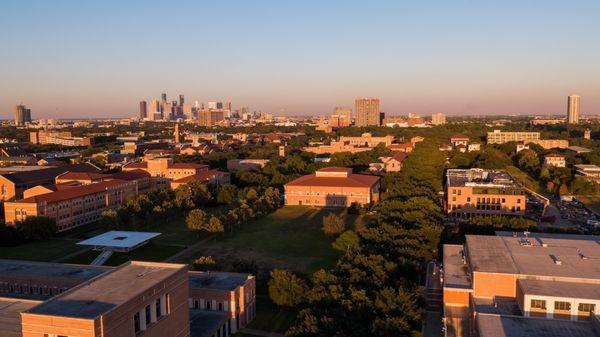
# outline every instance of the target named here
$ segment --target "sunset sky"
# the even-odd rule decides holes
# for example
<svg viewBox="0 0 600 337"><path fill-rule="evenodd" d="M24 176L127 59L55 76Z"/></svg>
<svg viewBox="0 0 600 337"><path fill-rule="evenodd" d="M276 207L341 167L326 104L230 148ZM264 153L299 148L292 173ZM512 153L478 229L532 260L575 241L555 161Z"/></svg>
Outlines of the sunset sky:
<svg viewBox="0 0 600 337"><path fill-rule="evenodd" d="M582 114L600 113L600 1L447 1L309 1L305 0L178 1L39 1L8 0L0 5L0 118L11 118L15 104L22 102L31 108L34 118L129 117L138 115L138 101L159 98L163 91L172 99L181 92L190 101L232 101L234 109L243 106L279 114L329 114L336 105L352 106L356 96L379 96L382 101L382 108L388 115L445 113L450 114L564 114L567 94L581 95Z"/></svg>

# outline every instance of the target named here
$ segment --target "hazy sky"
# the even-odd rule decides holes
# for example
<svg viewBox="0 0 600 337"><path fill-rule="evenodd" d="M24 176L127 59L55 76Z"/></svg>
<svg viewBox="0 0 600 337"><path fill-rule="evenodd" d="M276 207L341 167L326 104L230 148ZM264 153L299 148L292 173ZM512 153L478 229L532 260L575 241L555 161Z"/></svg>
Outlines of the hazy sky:
<svg viewBox="0 0 600 337"><path fill-rule="evenodd" d="M380 96L387 115L441 112L450 114L563 113L566 108L566 96L574 92L581 96L582 113L600 113L600 1L505 0L491 1L348 1L307 0L173 1L116 1L4 0L0 5L0 118L11 118L14 105L21 102L31 107L34 118L57 117L126 117L138 115L138 101L158 98L163 91L171 98L182 92L189 101L225 100L232 102L234 109L242 105L275 113L302 114L330 113L335 105L353 106L355 96Z"/></svg>

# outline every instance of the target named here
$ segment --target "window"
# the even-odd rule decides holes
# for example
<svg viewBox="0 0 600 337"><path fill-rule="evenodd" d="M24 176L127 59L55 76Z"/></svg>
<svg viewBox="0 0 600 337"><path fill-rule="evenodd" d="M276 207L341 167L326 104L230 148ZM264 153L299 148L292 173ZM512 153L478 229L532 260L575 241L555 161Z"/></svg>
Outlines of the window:
<svg viewBox="0 0 600 337"><path fill-rule="evenodd" d="M571 309L571 305L569 302L555 301L554 304L554 308L555 310L559 310L570 311Z"/></svg>
<svg viewBox="0 0 600 337"><path fill-rule="evenodd" d="M580 303L578 306L578 311L582 312L591 313L595 311L595 304L584 303Z"/></svg>
<svg viewBox="0 0 600 337"><path fill-rule="evenodd" d="M206 302L206 310L211 310L211 303L208 299Z"/></svg>
<svg viewBox="0 0 600 337"><path fill-rule="evenodd" d="M531 308L540 309L546 310L546 301L544 300L540 300L532 299L531 302Z"/></svg>
<svg viewBox="0 0 600 337"><path fill-rule="evenodd" d="M134 315L134 329L135 333L138 333L141 329L140 321L140 317L139 312L136 312Z"/></svg>
<svg viewBox="0 0 600 337"><path fill-rule="evenodd" d="M145 317L146 325L149 325L151 322L151 309L150 305L147 305L145 309Z"/></svg>
<svg viewBox="0 0 600 337"><path fill-rule="evenodd" d="M155 307L156 315L157 318L162 316L161 309L161 300L162 299L158 298L155 303ZM199 307L197 302L199 301L195 300L194 307L195 308L197 309Z"/></svg>
<svg viewBox="0 0 600 337"><path fill-rule="evenodd" d="M467 202L471 203L469 202L471 202L471 198L469 197L467 197Z"/></svg>

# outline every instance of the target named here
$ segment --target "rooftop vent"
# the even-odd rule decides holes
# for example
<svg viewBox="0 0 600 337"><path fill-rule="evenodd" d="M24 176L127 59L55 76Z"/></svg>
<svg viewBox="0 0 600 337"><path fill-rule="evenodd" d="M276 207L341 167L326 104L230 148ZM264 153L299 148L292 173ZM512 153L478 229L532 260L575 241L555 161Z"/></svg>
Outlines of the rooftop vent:
<svg viewBox="0 0 600 337"><path fill-rule="evenodd" d="M550 255L550 256L553 261L555 265L562 265L562 261L556 256L554 255Z"/></svg>
<svg viewBox="0 0 600 337"><path fill-rule="evenodd" d="M532 242L528 239L527 238L523 238L519 240L519 244L522 246L527 247L531 247L533 246Z"/></svg>

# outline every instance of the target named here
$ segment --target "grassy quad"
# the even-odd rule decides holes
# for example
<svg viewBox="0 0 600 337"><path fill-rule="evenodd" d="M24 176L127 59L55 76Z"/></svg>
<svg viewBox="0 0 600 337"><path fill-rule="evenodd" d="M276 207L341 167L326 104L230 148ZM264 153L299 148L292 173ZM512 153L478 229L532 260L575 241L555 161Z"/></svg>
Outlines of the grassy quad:
<svg viewBox="0 0 600 337"><path fill-rule="evenodd" d="M322 209L303 206L286 206L257 221L244 225L233 232L222 235L217 241L210 241L205 244L184 262L191 263L197 256L211 256L220 264L225 264L231 259L241 258L255 260L259 270L257 281L257 315L248 327L252 329L284 333L295 320L297 312L281 310L269 300L267 286L268 276L267 272L274 268L282 268L292 270L298 273L308 275L321 268L329 268L333 267L341 255L330 246L334 238L326 236L321 230L323 217L331 212L340 213L346 213L342 210ZM346 215L346 221L350 228L360 224L361 217Z"/></svg>
<svg viewBox="0 0 600 337"><path fill-rule="evenodd" d="M279 209L271 214L252 223L246 224L230 233L223 234L217 241L208 242L197 252L196 256L212 256L218 262L224 262L234 258L254 259L261 270L269 270L273 268L283 268L302 273L311 273L321 268L333 267L340 254L331 247L333 239L325 235L321 230L323 216L332 211L328 210L298 206L288 206Z"/></svg>

